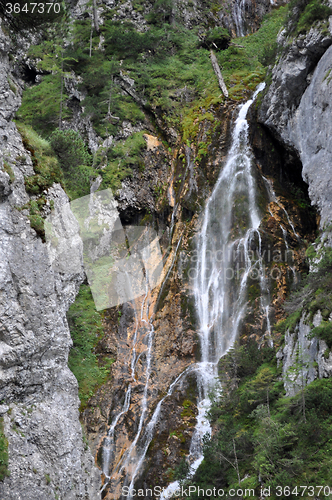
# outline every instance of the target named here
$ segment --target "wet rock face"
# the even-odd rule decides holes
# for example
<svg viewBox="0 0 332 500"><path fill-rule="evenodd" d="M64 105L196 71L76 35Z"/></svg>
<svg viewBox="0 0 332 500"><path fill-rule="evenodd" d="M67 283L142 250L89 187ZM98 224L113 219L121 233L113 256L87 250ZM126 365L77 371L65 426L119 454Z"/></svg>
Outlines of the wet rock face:
<svg viewBox="0 0 332 500"><path fill-rule="evenodd" d="M259 120L269 127L277 138L287 147L296 151L300 157L303 167L302 175L304 180L309 184L309 193L311 200L319 209L321 216L321 228L332 218L332 193L331 189L332 175L330 167L331 144L330 143L332 116L331 105L331 90L329 76L331 69L332 39L331 35L322 34L312 29L307 35L294 40L290 48L282 57L273 71L272 83L262 103L259 113Z"/></svg>
<svg viewBox="0 0 332 500"><path fill-rule="evenodd" d="M79 422L77 382L67 366L68 352L72 343L66 319L66 310L74 300L80 284L84 278L83 272L59 275L52 271L46 246L30 226L27 210L20 210L30 199L25 190L24 178L34 173L30 153L26 151L14 123L10 121L20 102L21 91L19 82L11 74L5 49L7 41L1 32L0 47L0 94L1 98L0 144L3 155L0 165L0 284L1 296L0 329L0 414L4 417L5 431L9 444L9 464L10 476L0 483L0 497L4 500L21 497L23 492L26 500L53 499L59 495L67 500L82 499L98 499L99 471L94 467L92 456L84 447L81 426ZM60 185L55 185L45 196L53 200L55 207L60 207L69 200Z"/></svg>

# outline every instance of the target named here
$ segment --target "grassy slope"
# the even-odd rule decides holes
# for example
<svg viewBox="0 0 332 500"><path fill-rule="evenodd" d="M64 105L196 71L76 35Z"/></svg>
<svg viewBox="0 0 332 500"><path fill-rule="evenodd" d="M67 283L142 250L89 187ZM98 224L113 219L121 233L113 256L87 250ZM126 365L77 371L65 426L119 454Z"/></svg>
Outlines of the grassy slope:
<svg viewBox="0 0 332 500"><path fill-rule="evenodd" d="M114 359L107 359L101 360L95 353L95 348L103 333L103 329L101 320L102 314L96 311L90 288L86 285L82 285L74 303L69 309L67 316L73 342L73 347L70 352L69 357L69 367L77 378L79 386L79 395L82 409L98 387L106 381L109 376L111 364L113 363Z"/></svg>

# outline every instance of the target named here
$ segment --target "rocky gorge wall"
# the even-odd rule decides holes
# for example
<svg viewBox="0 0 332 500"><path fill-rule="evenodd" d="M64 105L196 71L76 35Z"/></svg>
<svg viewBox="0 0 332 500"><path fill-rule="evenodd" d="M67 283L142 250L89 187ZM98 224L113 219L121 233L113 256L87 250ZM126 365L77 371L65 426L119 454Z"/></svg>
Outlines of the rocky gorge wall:
<svg viewBox="0 0 332 500"><path fill-rule="evenodd" d="M302 172L303 180L308 183L308 191L312 204L317 207L320 218L319 224L325 240L325 245L330 246L329 227L332 219L331 188L332 183L330 135L331 111L330 106L331 92L329 75L331 71L331 31L331 16L325 29L312 27L309 32L293 38L288 35L286 28L278 35L278 41L283 50L282 54L272 71L272 81L259 109L258 120L270 129L277 140L299 157L302 164ZM312 321L306 320L307 313L303 313L294 333L288 332L285 338L285 346L277 355L279 360L283 360L283 372L287 394L293 394L300 390L301 384L299 375L293 375L293 382L287 378L287 374L294 365L300 350L306 358L306 365L301 375L306 384L317 378L331 377L331 354L325 356L328 349L325 340L312 338L312 329L320 325L322 320L321 310L318 310Z"/></svg>
<svg viewBox="0 0 332 500"><path fill-rule="evenodd" d="M100 473L94 465L92 456L83 441L82 429L79 421L77 381L68 368L68 353L72 343L65 313L73 301L84 278L83 272L76 274L56 274L52 269L46 246L31 227L27 209L22 209L29 200L24 183L25 177L33 174L31 155L25 148L12 118L20 105L22 83L12 71L8 58L9 40L1 30L0 54L1 120L0 140L2 153L1 164L1 201L0 206L1 240L1 261L0 395L0 411L4 421L5 433L8 440L10 476L0 482L0 498L5 499L24 498L34 500L49 498L84 499L98 499L99 493ZM69 201L60 185L56 185L47 192L48 208L52 199L55 207L60 207Z"/></svg>

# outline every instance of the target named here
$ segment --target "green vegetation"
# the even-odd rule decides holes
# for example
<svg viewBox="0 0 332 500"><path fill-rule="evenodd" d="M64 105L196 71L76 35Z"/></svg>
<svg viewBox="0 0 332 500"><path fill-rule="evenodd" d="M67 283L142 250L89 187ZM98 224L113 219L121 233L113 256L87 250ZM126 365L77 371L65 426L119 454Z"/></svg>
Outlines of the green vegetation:
<svg viewBox="0 0 332 500"><path fill-rule="evenodd" d="M29 126L17 122L17 127L21 135L24 146L31 154L31 157L35 173L35 175L26 178L25 182L27 193L34 195L40 195L46 189L53 185L54 182L63 182L63 177L60 167L49 142L41 137Z"/></svg>
<svg viewBox="0 0 332 500"><path fill-rule="evenodd" d="M242 99L246 90L252 90L264 79L266 71L266 67L274 61L277 50L276 39L278 33L285 21L288 7L284 6L274 10L264 18L261 26L257 32L242 38L235 39L233 44L227 49L218 53L218 58L219 64L223 69L223 75L226 84L229 88L230 96L234 99Z"/></svg>
<svg viewBox="0 0 332 500"><path fill-rule="evenodd" d="M332 350L332 322L330 321L322 321L320 325L312 330L312 335L321 339L325 341L330 350Z"/></svg>
<svg viewBox="0 0 332 500"><path fill-rule="evenodd" d="M142 169L144 166L142 153L146 146L146 140L143 138L144 132L137 132L127 138L125 141L117 143L113 148L107 151L102 151L99 167L99 172L103 179L102 187L106 188L110 188L115 191L121 187L121 181L132 174L132 168L134 165L138 166ZM103 158L104 157L105 164L102 166Z"/></svg>
<svg viewBox="0 0 332 500"><path fill-rule="evenodd" d="M277 499L276 486L293 486L288 499L297 498L296 489L300 492L300 485L329 485L332 462L332 416L332 381L324 379L315 381L304 389L304 395L299 394L291 398L285 398L279 371L276 365L275 352L267 347L260 351L254 343L248 345L234 348L221 362L223 377L227 376L221 400L214 403L210 413L211 420L215 427L215 433L205 446L204 459L194 478L194 484L203 488L254 488L256 493L254 498L258 499L261 486L271 486L271 499ZM306 407L305 418L303 414L303 399ZM318 498L326 498L322 492ZM311 496L304 494L303 499Z"/></svg>
<svg viewBox="0 0 332 500"><path fill-rule="evenodd" d="M8 442L4 433L4 428L3 419L1 416L0 421L0 481L2 481L5 477L9 475L8 466Z"/></svg>
<svg viewBox="0 0 332 500"><path fill-rule="evenodd" d="M186 121L195 115L190 109L207 109L223 100L209 57L209 47L219 48L218 57L232 99L242 99L248 90L253 90L257 84L264 79L266 66L272 61L276 50L275 41L277 33L282 25L287 11L287 7L276 8L266 17L257 33L237 40L229 47L230 35L224 28L217 27L208 29L205 34L198 36L198 29L188 30L177 22L171 24L172 2L155 2L148 20L150 26L146 32L139 33L130 22L121 23L113 20L112 12L104 12L105 22L100 28L105 41L101 48L98 34L93 32L91 40L91 23L89 19L76 21L70 38L71 42L66 49L62 49L62 37L58 34L30 49L30 57L38 60L38 68L51 73L43 76L41 82L25 90L19 116L22 121L32 126L41 133L48 134L56 128L59 122L60 103L66 101L65 86L61 96L61 80L73 78L73 71L80 82L79 87L87 94L83 102L85 114L89 116L97 133L103 138L115 134L125 118L133 123L144 120L144 111L151 109L169 125L174 127L188 136ZM70 118L70 109L63 104L62 119ZM202 111L202 117L207 111Z"/></svg>
<svg viewBox="0 0 332 500"><path fill-rule="evenodd" d="M291 25L291 29L294 34L304 33L310 30L315 23L319 21L323 21L327 20L332 13L332 9L329 5L325 4L320 0L293 0L290 4L289 15L289 21Z"/></svg>
<svg viewBox="0 0 332 500"><path fill-rule="evenodd" d="M10 179L10 182L13 183L15 179L15 175L12 169L12 168L9 163L5 160L3 163L3 167L5 171L9 175Z"/></svg>
<svg viewBox="0 0 332 500"><path fill-rule="evenodd" d="M92 163L92 157L89 153L85 144L79 133L73 130L63 130L57 129L50 135L50 143L59 161L64 177L64 184L67 192L72 200L73 199L89 194L90 190L90 180L96 177L96 171L91 167Z"/></svg>
<svg viewBox="0 0 332 500"><path fill-rule="evenodd" d="M44 75L40 83L27 88L23 95L22 105L17 113L17 119L21 122L33 128L40 134L46 137L57 127L59 123L60 103L68 97L65 92L61 98L61 75L58 73L48 75ZM62 119L68 119L72 116L68 107L64 106L63 110Z"/></svg>
<svg viewBox="0 0 332 500"><path fill-rule="evenodd" d="M41 137L29 126L18 123L17 127L21 135L24 146L30 153L35 173L35 175L25 178L26 191L31 195L37 196L37 199L29 201L22 209L29 209L29 216L31 226L44 241L45 237L44 224L45 217L43 209L46 203L46 199L43 192L53 185L54 182L58 182L63 183L63 175L57 160L49 142ZM15 160L21 161L20 156Z"/></svg>
<svg viewBox="0 0 332 500"><path fill-rule="evenodd" d="M114 360L107 358L102 359L96 354L95 349L103 333L103 329L101 319L101 314L96 311L90 288L86 285L82 285L76 299L75 303L70 306L67 316L73 342L73 346L70 351L68 364L70 369L74 373L79 385L79 395L81 402L81 409L84 408L89 398L92 397L95 391L101 384L105 383L110 373L110 367Z"/></svg>
<svg viewBox="0 0 332 500"><path fill-rule="evenodd" d="M307 256L315 269L307 275L303 277L298 289L293 292L284 306L288 313L287 318L277 323L276 330L284 334L288 328L292 332L303 313L306 313L306 322L311 323L315 314L320 310L324 321L322 325L314 329L315 335L319 338L323 339L330 343L330 327L325 323L329 318L332 311L332 249L321 245L317 251L314 246L310 245L307 250Z"/></svg>
<svg viewBox="0 0 332 500"><path fill-rule="evenodd" d="M295 329L296 325L299 323L301 316L302 312L301 309L297 310L286 318L287 319L284 319L279 322L278 323L276 327L276 331L281 332L279 333L285 334L288 329L291 334Z"/></svg>

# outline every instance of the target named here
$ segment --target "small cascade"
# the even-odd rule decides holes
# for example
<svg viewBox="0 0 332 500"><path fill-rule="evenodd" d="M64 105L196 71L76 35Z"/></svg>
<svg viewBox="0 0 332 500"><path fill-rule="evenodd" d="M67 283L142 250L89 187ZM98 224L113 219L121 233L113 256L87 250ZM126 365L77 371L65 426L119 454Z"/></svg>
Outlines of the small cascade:
<svg viewBox="0 0 332 500"><path fill-rule="evenodd" d="M245 10L246 0L235 0L233 6L233 18L235 23L236 29L236 36L238 37L242 37L245 35L244 22L244 16Z"/></svg>
<svg viewBox="0 0 332 500"><path fill-rule="evenodd" d="M142 300L139 309L139 300L133 301L132 304L134 308L135 320L135 331L132 339L131 352L131 357L129 364L132 381L128 386L123 407L120 411L113 419L108 431L107 436L104 440L102 452L102 470L107 480L101 490L102 493L113 479L117 488L117 478L124 472L130 476L130 463L136 460L136 447L142 432L148 413L148 397L151 369L152 352L154 333L154 328L152 322L152 316L149 311L150 307L149 300L149 284L147 279L146 284L146 293ZM137 432L132 442L121 458L121 460L112 467L115 456L115 441L114 436L116 427L120 419L130 408L132 392L137 378L136 372L137 364L143 354L145 354L144 387L141 405L141 412ZM146 349L138 355L137 348L137 344L139 335L145 339ZM127 274L128 286L131 286L130 278Z"/></svg>
<svg viewBox="0 0 332 500"><path fill-rule="evenodd" d="M298 282L297 281L297 277L296 274L295 267L288 263L289 247L287 240L287 231L280 223L280 227L282 231L286 250L287 262L288 265L292 272L293 276L294 283Z"/></svg>
<svg viewBox="0 0 332 500"><path fill-rule="evenodd" d="M187 195L189 197L194 187L198 188L197 187L194 175L194 165L191 159L191 150L189 146L185 146L186 169L185 170L181 182L180 191L186 178L189 170L188 192ZM180 201L176 202L175 200L171 217L170 229L169 234L169 239L170 245L172 241L173 232L180 202ZM175 195L174 198L175 199Z"/></svg>
<svg viewBox="0 0 332 500"><path fill-rule="evenodd" d="M291 220L287 211L279 201L273 189L272 184L270 180L263 176L262 177L267 187L268 192L269 196L271 202L273 202L277 204L279 208L281 208L285 215L288 223L291 228L294 235L299 242L300 236L296 233L295 228ZM285 227L281 224L279 224L282 232L286 250L286 261L293 274L293 282L296 283L297 281L297 277L295 267L288 261L290 252L289 245L287 239L287 231ZM269 207L268 209L271 216L274 218L274 215Z"/></svg>

